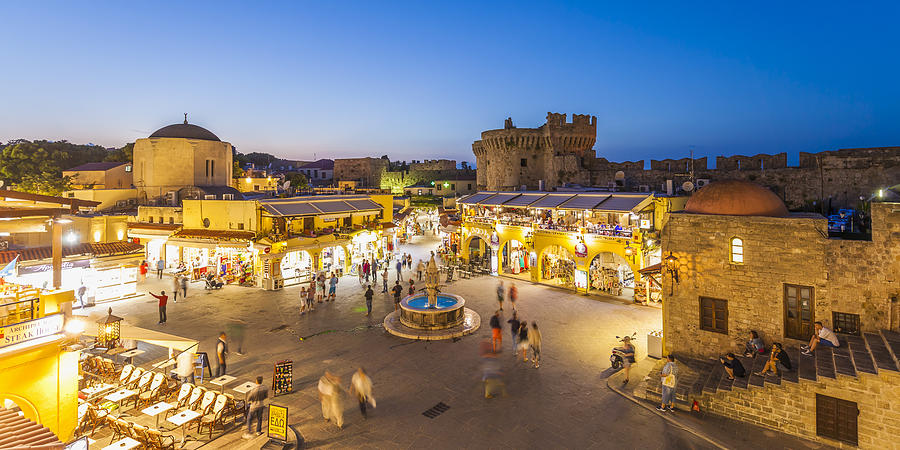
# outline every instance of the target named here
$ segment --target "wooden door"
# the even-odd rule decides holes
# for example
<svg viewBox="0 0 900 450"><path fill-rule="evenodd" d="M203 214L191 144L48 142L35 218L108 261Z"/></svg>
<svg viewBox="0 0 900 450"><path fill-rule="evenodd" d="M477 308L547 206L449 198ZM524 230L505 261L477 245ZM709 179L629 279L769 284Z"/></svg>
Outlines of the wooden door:
<svg viewBox="0 0 900 450"><path fill-rule="evenodd" d="M784 284L784 309L785 337L803 340L808 340L812 335L814 331L814 287Z"/></svg>
<svg viewBox="0 0 900 450"><path fill-rule="evenodd" d="M855 445L858 443L858 425L857 421L859 412L857 403L836 398L820 394L816 394L816 431L818 435L845 442Z"/></svg>

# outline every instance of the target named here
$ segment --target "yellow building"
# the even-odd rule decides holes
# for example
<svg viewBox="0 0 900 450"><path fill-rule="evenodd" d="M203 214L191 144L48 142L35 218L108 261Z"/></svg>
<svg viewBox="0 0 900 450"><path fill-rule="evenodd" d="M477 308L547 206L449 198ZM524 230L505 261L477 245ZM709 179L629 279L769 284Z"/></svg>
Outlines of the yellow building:
<svg viewBox="0 0 900 450"><path fill-rule="evenodd" d="M186 117L184 123L171 125L161 128L147 138L136 140L134 148L134 184L139 192L139 200L141 204L162 199L173 205L178 203L177 192L185 187L231 187L233 165L232 144L223 142L214 134L204 128L188 123Z"/></svg>
<svg viewBox="0 0 900 450"><path fill-rule="evenodd" d="M81 189L71 190L63 192L62 196L68 198L73 198L95 202L100 202L96 209L98 211L103 211L115 208L126 209L137 204L137 189L131 188L125 188L121 189Z"/></svg>
<svg viewBox="0 0 900 450"><path fill-rule="evenodd" d="M132 164L127 162L96 162L83 164L67 170L62 171L62 176L68 176L72 178L72 185L74 189L126 189L131 187L133 179L132 174Z"/></svg>
<svg viewBox="0 0 900 450"><path fill-rule="evenodd" d="M246 192L250 193L255 192L276 192L280 178L271 176L263 177L248 177L235 178L233 181L233 187L242 193Z"/></svg>
<svg viewBox="0 0 900 450"><path fill-rule="evenodd" d="M73 299L73 291L45 291L13 284L0 285L0 367L0 406L10 409L18 407L26 418L50 429L63 443L71 439L77 424L79 351L69 351L67 345L78 334L67 334L65 310L70 309L70 303Z"/></svg>
<svg viewBox="0 0 900 450"><path fill-rule="evenodd" d="M634 290L645 291L651 287L641 281L640 269L660 262L658 231L665 223L669 211L681 209L685 201L678 198L659 197L646 193L570 192L480 192L460 199L457 203L462 215L460 247L456 252L477 270L566 287L582 292L602 292L619 296L632 297Z"/></svg>

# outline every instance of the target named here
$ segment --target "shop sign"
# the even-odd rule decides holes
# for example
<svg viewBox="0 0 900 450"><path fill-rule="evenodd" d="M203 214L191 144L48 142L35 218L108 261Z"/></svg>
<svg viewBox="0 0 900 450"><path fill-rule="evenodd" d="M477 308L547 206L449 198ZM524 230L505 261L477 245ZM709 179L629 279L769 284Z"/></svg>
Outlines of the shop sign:
<svg viewBox="0 0 900 450"><path fill-rule="evenodd" d="M269 438L279 440L283 442L287 442L287 432L286 432L288 416L288 408L281 406L272 404L268 406L268 419L267 434Z"/></svg>
<svg viewBox="0 0 900 450"><path fill-rule="evenodd" d="M269 254L271 251L271 247L265 247L264 249L264 253L267 254Z"/></svg>
<svg viewBox="0 0 900 450"><path fill-rule="evenodd" d="M576 269L574 273L574 284L576 288L581 289L587 289L588 283L587 272L584 270Z"/></svg>
<svg viewBox="0 0 900 450"><path fill-rule="evenodd" d="M19 266L19 275L33 274L52 271L52 264L39 264L41 265L27 266ZM63 261L61 265L62 270L77 268L85 268L90 267L90 259L80 259L82 260L67 261Z"/></svg>
<svg viewBox="0 0 900 450"><path fill-rule="evenodd" d="M490 239L490 245L493 247L498 247L500 242L499 235L495 232L491 234Z"/></svg>
<svg viewBox="0 0 900 450"><path fill-rule="evenodd" d="M582 242L577 242L574 248L576 257L583 257L587 256L588 249L587 248L586 244Z"/></svg>
<svg viewBox="0 0 900 450"><path fill-rule="evenodd" d="M650 220L648 219L641 219L640 222L640 228L643 229L650 229L651 227Z"/></svg>
<svg viewBox="0 0 900 450"><path fill-rule="evenodd" d="M10 325L4 327L0 327L0 347L18 344L23 342L48 336L62 332L64 319L63 314L59 313L34 320Z"/></svg>

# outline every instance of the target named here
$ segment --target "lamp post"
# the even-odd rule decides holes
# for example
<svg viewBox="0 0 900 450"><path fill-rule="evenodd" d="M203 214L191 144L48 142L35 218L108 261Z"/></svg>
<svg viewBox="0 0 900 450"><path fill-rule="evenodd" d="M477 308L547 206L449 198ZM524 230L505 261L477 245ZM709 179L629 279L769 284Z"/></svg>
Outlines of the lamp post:
<svg viewBox="0 0 900 450"><path fill-rule="evenodd" d="M110 349L114 348L118 345L121 338L120 329L122 318L112 314L112 309L108 308L108 316L97 321L98 325L97 345L103 348Z"/></svg>
<svg viewBox="0 0 900 450"><path fill-rule="evenodd" d="M678 258L674 256L672 252L670 252L669 255L664 258L665 267L667 272L672 276L673 283L670 288L670 295L672 295L674 291L674 284L679 283L678 271L679 267L679 263Z"/></svg>

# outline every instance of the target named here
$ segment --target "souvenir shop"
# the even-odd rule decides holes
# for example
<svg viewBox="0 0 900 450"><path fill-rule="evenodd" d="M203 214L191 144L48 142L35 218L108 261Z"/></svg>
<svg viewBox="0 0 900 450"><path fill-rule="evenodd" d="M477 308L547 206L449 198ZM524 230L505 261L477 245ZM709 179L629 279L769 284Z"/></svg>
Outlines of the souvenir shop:
<svg viewBox="0 0 900 450"><path fill-rule="evenodd" d="M515 275L521 274L528 275L531 264L529 260L529 253L524 243L516 240L511 240L503 245L501 252L501 262L503 273Z"/></svg>
<svg viewBox="0 0 900 450"><path fill-rule="evenodd" d="M331 247L327 247L322 250L320 254L320 267L322 271L327 272L335 271L340 277L343 273L343 270L346 265L346 255L342 246L333 246Z"/></svg>
<svg viewBox="0 0 900 450"><path fill-rule="evenodd" d="M626 261L620 256L610 252L603 252L594 257L591 263L589 271L590 291L616 296L631 298L633 296L634 282L634 275Z"/></svg>
<svg viewBox="0 0 900 450"><path fill-rule="evenodd" d="M121 256L94 258L88 255L67 259L62 262L62 280L61 289L77 291L82 285L86 287L85 303L89 305L99 302L130 297L136 295L136 289L138 273L138 266L142 254ZM48 260L41 261L26 261L17 267L18 274L7 280L23 285L29 285L38 288L48 289L52 284L52 263Z"/></svg>
<svg viewBox="0 0 900 450"><path fill-rule="evenodd" d="M248 245L241 245L237 244L225 246L219 245L207 247L188 246L182 247L182 261L181 272L189 274L191 280L196 281L206 277L210 274L228 284L236 284L252 286L254 282L254 273L255 251Z"/></svg>
<svg viewBox="0 0 900 450"><path fill-rule="evenodd" d="M370 261L379 256L380 250L377 246L378 242L378 233L371 231L362 231L352 236L350 240L351 263L354 267L359 264L365 259Z"/></svg>
<svg viewBox="0 0 900 450"><path fill-rule="evenodd" d="M542 252L541 271L541 280L545 282L550 282L562 286L574 288L575 269L576 265L573 255L562 246L554 245L550 245L547 249Z"/></svg>
<svg viewBox="0 0 900 450"><path fill-rule="evenodd" d="M302 250L296 250L285 253L280 262L281 275L283 279L284 286L289 286L309 282L311 275L312 259L308 251Z"/></svg>

